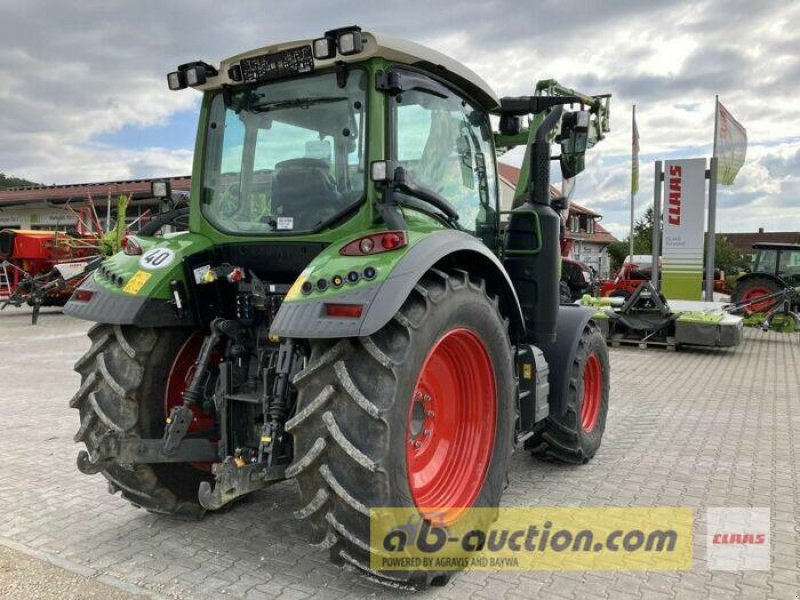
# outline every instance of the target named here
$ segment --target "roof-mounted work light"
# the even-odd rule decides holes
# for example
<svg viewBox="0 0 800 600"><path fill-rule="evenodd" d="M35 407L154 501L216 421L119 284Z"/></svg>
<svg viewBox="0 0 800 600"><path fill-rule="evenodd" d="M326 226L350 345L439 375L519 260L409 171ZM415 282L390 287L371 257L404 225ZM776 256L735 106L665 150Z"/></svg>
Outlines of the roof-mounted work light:
<svg viewBox="0 0 800 600"><path fill-rule="evenodd" d="M183 89L187 87L186 79L184 73L180 71L170 72L167 76L169 89L175 91Z"/></svg>
<svg viewBox="0 0 800 600"><path fill-rule="evenodd" d="M188 86L196 86L205 84L208 77L216 76L218 72L216 68L202 61L198 61L180 65L176 71L169 73L167 77L170 90L178 90L186 88Z"/></svg>
<svg viewBox="0 0 800 600"><path fill-rule="evenodd" d="M322 60L334 58L336 54L336 41L334 37L330 36L325 37L314 40L313 47L314 58L318 60Z"/></svg>
<svg viewBox="0 0 800 600"><path fill-rule="evenodd" d="M349 31L339 35L338 42L339 52L344 56L356 54L362 51L363 47L363 40L360 31Z"/></svg>
<svg viewBox="0 0 800 600"><path fill-rule="evenodd" d="M205 84L207 80L206 73L204 68L200 66L196 66L188 69L185 74L188 86L193 86Z"/></svg>

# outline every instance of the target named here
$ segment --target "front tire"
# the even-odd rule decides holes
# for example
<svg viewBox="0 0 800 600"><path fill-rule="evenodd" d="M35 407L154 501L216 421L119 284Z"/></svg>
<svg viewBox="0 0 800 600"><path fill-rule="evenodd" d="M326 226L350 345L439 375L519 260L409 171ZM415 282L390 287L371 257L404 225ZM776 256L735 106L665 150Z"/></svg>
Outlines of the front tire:
<svg viewBox="0 0 800 600"><path fill-rule="evenodd" d="M526 447L531 450L533 455L543 459L575 464L583 464L589 461L600 447L605 427L609 403L610 373L608 352L605 339L595 324L590 322L583 330L573 359L565 414L549 416L545 421L544 427L526 442Z"/></svg>
<svg viewBox="0 0 800 600"><path fill-rule="evenodd" d="M86 472L89 459L95 456L106 435L115 434L145 438L161 438L164 430L165 412L165 392L171 368L193 332L185 329L146 329L129 326L97 324L90 329L91 348L74 366L82 377L81 387L70 402L70 406L79 410L81 425L73 440L85 443L88 453L79 454L79 466ZM195 518L202 517L204 510L196 499L200 482L210 480L210 474L185 463L128 465L114 462L103 466L101 473L108 480L110 493L120 492L121 496L132 504L152 512Z"/></svg>
<svg viewBox="0 0 800 600"><path fill-rule="evenodd" d="M286 425L294 437L295 461L286 474L297 479L302 506L294 515L310 524L312 542L329 549L333 562L344 562L387 584L418 588L447 581L442 572L374 572L370 567L369 509L381 507L413 507L434 498L439 506L498 506L504 486L512 448L516 386L511 345L496 299L487 294L484 282L471 280L466 272L447 274L433 269L422 278L397 314L381 330L371 336L328 343L315 341L308 366L293 380L299 394L296 413ZM440 438L447 436L462 436L439 470L426 459L426 450ZM453 380L452 395L437 397L440 391L433 379L449 377L446 361L455 359L462 384ZM459 484L436 489L422 483L421 470L434 481L455 481ZM488 381L479 374L487 363L479 355L484 351L490 368ZM496 393L481 406L479 396L493 387ZM430 375L431 361L440 363L439 375ZM471 355L460 363L455 356Z"/></svg>

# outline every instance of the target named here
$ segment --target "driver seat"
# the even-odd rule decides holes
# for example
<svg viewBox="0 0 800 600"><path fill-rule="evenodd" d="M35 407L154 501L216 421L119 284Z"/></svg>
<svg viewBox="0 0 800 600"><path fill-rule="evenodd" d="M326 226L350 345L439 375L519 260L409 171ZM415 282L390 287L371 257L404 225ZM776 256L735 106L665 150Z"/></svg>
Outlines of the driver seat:
<svg viewBox="0 0 800 600"><path fill-rule="evenodd" d="M272 214L295 217L295 229L304 229L306 225L317 221L320 210L337 203L339 196L334 179L330 174L328 162L322 159L310 158L299 158L286 160L276 164L272 185Z"/></svg>

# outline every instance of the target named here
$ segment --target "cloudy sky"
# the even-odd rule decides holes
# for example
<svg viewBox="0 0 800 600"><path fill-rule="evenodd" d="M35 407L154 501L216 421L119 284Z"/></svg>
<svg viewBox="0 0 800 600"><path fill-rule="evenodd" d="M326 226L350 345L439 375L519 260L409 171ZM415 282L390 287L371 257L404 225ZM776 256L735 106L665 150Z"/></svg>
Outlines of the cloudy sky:
<svg viewBox="0 0 800 600"><path fill-rule="evenodd" d="M593 152L573 199L605 214L604 224L618 236L627 232L630 155L630 108L635 102L641 140L642 175L637 214L652 200L654 159L710 156L715 93L747 129L750 141L747 161L734 186L720 188L719 231L800 230L800 1L698 0L683 2L636 0L575 1L565 0L403 1L401 11L395 2L296 1L116 0L0 0L0 172L46 183L69 183L189 174L199 94L188 91L173 94L166 89L165 73L181 63L196 59L217 62L220 58L277 41L317 36L329 28L356 23L369 30L410 38L456 57L482 75L501 96L529 93L537 79L552 77L588 93L612 92L612 133Z"/></svg>

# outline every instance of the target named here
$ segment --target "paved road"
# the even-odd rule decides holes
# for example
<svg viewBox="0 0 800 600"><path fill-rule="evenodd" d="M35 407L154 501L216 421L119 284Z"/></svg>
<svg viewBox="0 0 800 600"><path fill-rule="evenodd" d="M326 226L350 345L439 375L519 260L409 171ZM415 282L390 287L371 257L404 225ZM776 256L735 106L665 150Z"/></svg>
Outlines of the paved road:
<svg viewBox="0 0 800 600"><path fill-rule="evenodd" d="M766 506L772 510L772 571L722 572L706 570L703 535L694 537L694 569L688 573L466 572L445 586L420 595L416 598L607 598L618 600L645 598L796 598L800 590L800 545L796 530L800 504L800 346L798 337L748 331L745 345L734 351L696 351L673 353L625 348L612 349L613 389L607 436L594 462L578 468L539 463L521 452L514 457L510 484L503 501L508 505L557 506L687 506L696 509L696 532L703 532L706 506ZM279 484L229 511L194 524L151 515L107 494L104 478L79 474L74 463L78 447L71 442L79 421L66 404L79 383L70 366L87 347L86 324L55 313L43 313L39 327L30 327L26 312L0 312L0 410L5 424L0 440L3 479L0 488L0 543L48 560L74 572L147 595L172 598L352 598L400 596L328 563L324 554L306 545L303 528L290 514L299 506L292 481ZM4 581L0 576L0 597L11 597Z"/></svg>

